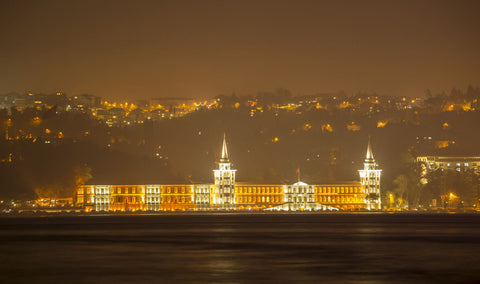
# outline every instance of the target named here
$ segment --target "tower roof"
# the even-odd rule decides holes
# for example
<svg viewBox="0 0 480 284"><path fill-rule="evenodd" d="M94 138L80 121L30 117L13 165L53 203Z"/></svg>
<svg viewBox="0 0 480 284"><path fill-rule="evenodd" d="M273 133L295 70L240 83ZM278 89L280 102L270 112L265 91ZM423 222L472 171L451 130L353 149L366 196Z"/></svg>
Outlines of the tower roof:
<svg viewBox="0 0 480 284"><path fill-rule="evenodd" d="M229 157L228 159L228 152L227 148L226 137L225 132L224 134L223 140L222 153L221 160L224 161L228 161Z"/></svg>
<svg viewBox="0 0 480 284"><path fill-rule="evenodd" d="M367 148L366 159L364 160L369 161L375 160L374 159L374 158L371 146L370 137L369 135L368 145Z"/></svg>

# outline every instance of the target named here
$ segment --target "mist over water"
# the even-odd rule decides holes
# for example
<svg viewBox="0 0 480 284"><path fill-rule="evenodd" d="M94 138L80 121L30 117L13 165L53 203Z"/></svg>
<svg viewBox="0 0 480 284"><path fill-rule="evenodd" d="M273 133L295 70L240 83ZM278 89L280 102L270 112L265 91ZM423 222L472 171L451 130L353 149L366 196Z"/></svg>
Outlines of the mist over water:
<svg viewBox="0 0 480 284"><path fill-rule="evenodd" d="M259 282L266 283L418 283L475 283L480 281L478 256L480 252L480 215L409 215L363 214L168 214L162 215L127 216L89 216L0 218L0 273L3 283L160 283L246 283Z"/></svg>

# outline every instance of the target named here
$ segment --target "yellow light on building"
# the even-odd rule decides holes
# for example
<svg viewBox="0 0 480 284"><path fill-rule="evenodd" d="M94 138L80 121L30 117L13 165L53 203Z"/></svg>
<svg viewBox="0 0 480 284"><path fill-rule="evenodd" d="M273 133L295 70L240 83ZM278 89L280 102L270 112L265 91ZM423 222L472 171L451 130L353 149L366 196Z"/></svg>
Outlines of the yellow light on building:
<svg viewBox="0 0 480 284"><path fill-rule="evenodd" d="M385 127L388 123L388 121L378 121L377 124L377 128L381 128Z"/></svg>
<svg viewBox="0 0 480 284"><path fill-rule="evenodd" d="M351 124L347 124L347 130L354 132L359 131L361 130L359 129L361 129L359 125L356 125L353 121Z"/></svg>
<svg viewBox="0 0 480 284"><path fill-rule="evenodd" d="M327 123L328 124L322 124L321 127L322 132L333 132L333 129L331 125Z"/></svg>
<svg viewBox="0 0 480 284"><path fill-rule="evenodd" d="M38 117L34 117L31 122L32 125L37 126L41 124L41 119Z"/></svg>

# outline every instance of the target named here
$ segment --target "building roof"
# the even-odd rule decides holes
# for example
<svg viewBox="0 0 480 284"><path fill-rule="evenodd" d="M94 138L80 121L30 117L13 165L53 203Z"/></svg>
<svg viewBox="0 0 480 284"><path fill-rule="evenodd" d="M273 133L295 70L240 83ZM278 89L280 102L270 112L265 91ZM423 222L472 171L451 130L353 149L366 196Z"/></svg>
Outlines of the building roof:
<svg viewBox="0 0 480 284"><path fill-rule="evenodd" d="M370 137L369 137L367 149L366 157L365 161L370 161L374 160L373 152L371 146Z"/></svg>

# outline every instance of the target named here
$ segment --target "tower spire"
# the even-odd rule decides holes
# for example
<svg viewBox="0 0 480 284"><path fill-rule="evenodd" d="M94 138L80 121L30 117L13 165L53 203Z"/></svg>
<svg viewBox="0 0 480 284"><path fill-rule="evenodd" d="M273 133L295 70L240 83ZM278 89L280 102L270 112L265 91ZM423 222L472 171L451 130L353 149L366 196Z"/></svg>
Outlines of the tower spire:
<svg viewBox="0 0 480 284"><path fill-rule="evenodd" d="M228 154L226 139L226 134L224 133L221 157L218 164L218 169L214 170L215 186L213 195L213 204L220 206L217 208L226 209L235 209L235 174L236 170L231 169L231 165Z"/></svg>
<svg viewBox="0 0 480 284"><path fill-rule="evenodd" d="M226 134L224 133L223 141L222 154L221 159L227 161L228 159L228 153L226 141Z"/></svg>
<svg viewBox="0 0 480 284"><path fill-rule="evenodd" d="M370 135L369 137L366 156L364 164L364 170L359 170L361 185L362 183L362 190L364 194L364 200L367 210L381 210L381 193L380 182L381 174L382 170L378 169L378 166L375 161L373 154L370 139Z"/></svg>
<svg viewBox="0 0 480 284"><path fill-rule="evenodd" d="M371 140L370 136L369 135L367 150L366 157L366 161L374 160L373 152L372 151L370 139Z"/></svg>

